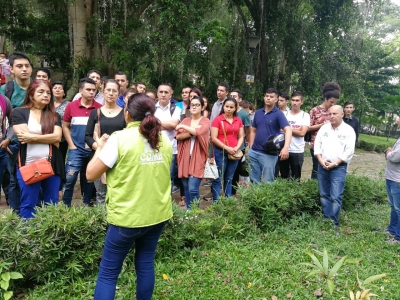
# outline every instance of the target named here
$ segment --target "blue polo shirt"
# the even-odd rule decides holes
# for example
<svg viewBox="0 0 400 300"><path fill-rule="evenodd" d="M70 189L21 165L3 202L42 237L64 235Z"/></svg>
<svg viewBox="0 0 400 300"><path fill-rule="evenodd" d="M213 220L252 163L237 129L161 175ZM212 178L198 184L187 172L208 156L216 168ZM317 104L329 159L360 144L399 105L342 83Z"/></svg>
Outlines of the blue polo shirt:
<svg viewBox="0 0 400 300"><path fill-rule="evenodd" d="M252 127L256 128L256 133L252 149L257 152L265 153L264 147L265 143L271 135L280 133L280 130L286 127L286 126L290 126L285 116L278 108L274 106L272 110L267 113L265 112L265 108L260 109L256 111L253 120Z"/></svg>
<svg viewBox="0 0 400 300"><path fill-rule="evenodd" d="M81 99L78 100L68 103L65 110L63 121L70 123L71 137L73 142L78 149L91 153L92 149L84 146L87 144L85 142L85 135L86 127L91 111L102 106L94 100L90 107L86 107L81 104Z"/></svg>

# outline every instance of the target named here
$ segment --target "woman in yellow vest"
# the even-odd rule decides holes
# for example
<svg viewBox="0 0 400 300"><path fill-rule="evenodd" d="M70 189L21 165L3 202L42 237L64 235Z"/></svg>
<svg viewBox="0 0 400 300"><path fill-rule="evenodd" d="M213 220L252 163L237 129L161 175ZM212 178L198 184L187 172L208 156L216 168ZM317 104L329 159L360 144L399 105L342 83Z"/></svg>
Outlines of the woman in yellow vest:
<svg viewBox="0 0 400 300"><path fill-rule="evenodd" d="M154 288L155 279L154 270L154 259L157 244L165 224L172 216L172 211L170 169L172 158L172 146L167 137L161 134L161 123L154 117L155 105L151 98L143 94L135 94L129 98L125 111L126 129L115 132L110 136L106 134L97 139L98 146L94 156L87 168L86 175L88 180L94 181L107 171L107 188L106 205L108 228L94 296L95 300L106 299L114 299L117 281L124 259L133 246L135 250L135 269L137 277L136 286L136 299L151 299Z"/></svg>

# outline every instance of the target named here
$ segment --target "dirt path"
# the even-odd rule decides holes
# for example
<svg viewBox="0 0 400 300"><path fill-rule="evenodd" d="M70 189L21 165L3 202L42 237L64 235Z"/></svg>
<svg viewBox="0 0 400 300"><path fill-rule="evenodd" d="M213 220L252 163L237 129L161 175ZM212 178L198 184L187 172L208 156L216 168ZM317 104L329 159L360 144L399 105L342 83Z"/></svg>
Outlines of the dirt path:
<svg viewBox="0 0 400 300"><path fill-rule="evenodd" d="M383 154L379 154L374 152L368 152L361 150L357 150L350 164L349 169L349 173L360 176L367 176L374 179L383 179L386 162ZM303 167L302 179L306 179L310 178L311 174L312 165L311 158L307 149L306 151L306 155ZM80 206L81 202L80 188L78 183L75 188L73 199L73 203ZM7 209L8 207L5 202L4 194L2 193L0 203L0 209ZM210 188L201 186L200 191L201 197L202 197L210 192ZM173 199L178 203L180 196L179 191L173 194ZM212 203L209 201L204 201L202 198L201 203L201 207L207 206Z"/></svg>

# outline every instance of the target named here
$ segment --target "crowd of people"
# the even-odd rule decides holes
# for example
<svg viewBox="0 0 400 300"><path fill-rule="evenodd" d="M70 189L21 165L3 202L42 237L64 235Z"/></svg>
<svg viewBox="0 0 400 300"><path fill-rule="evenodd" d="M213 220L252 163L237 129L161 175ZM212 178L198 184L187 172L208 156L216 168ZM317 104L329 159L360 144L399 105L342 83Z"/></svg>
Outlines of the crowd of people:
<svg viewBox="0 0 400 300"><path fill-rule="evenodd" d="M181 200L178 204L189 210L200 197L200 185L210 186L211 190L204 198L218 203L220 196L233 196L241 183L273 183L276 177L301 181L306 141L309 142L313 165L311 178L318 180L324 219L331 221L339 235L339 216L347 171L358 137L358 119L352 115L355 103L346 102L343 107L337 105L341 91L338 83L326 82L322 89L323 102L308 112L302 111L303 93L295 90L291 95L280 93L274 88L267 89L264 95L264 106L257 111L250 102L244 100L240 89L231 89L227 83L221 81L217 87L215 104L211 104L198 87L184 87L181 92L182 101L175 100L173 87L168 83L160 83L156 91L149 91L144 81L129 85L129 79L124 72L116 72L113 78L103 77L98 70L91 70L79 82L79 91L71 102L65 100L66 88L61 81L51 82L51 73L46 68L38 68L34 77L31 61L25 53L15 52L7 61L12 79L4 80L0 89L0 179L8 204L14 212L26 219L34 218L36 206L57 204L60 198L65 205L71 206L75 186L79 174L83 206L105 205L109 224L94 299L113 299L118 275L129 249L135 246L135 263L137 275L137 299L150 299L154 286L154 259L157 242L165 224L172 217L171 194L180 190ZM400 205L396 183L400 182L397 165L400 163L397 144L386 152L388 163L388 191L392 214L388 232L400 241ZM203 181L206 167L211 164L217 166L218 174L207 182ZM51 166L49 175L34 168L45 160ZM34 182L26 178L28 172L33 172ZM3 74L5 54L1 54Z"/></svg>

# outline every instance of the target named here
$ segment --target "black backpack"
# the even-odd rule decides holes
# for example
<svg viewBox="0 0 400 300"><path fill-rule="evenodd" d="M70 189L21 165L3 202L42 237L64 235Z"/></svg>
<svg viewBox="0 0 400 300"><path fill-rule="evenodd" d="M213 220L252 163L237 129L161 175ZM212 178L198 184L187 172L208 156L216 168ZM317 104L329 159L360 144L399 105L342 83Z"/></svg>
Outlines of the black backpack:
<svg viewBox="0 0 400 300"><path fill-rule="evenodd" d="M12 96L14 91L14 81L10 81L6 83L5 94L6 97L11 101Z"/></svg>

